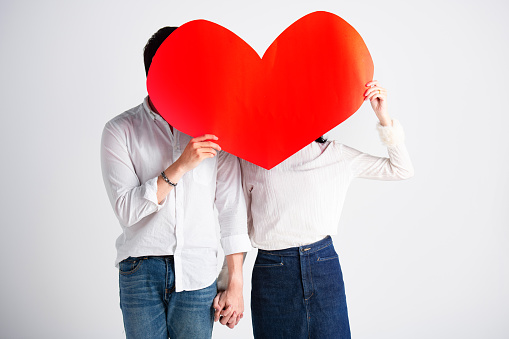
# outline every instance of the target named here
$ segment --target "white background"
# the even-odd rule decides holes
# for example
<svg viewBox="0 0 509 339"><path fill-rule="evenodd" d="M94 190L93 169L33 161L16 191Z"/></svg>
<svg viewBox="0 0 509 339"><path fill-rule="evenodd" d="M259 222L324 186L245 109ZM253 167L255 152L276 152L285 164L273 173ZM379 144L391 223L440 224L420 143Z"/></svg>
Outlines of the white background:
<svg viewBox="0 0 509 339"><path fill-rule="evenodd" d="M2 110L0 126L1 163L0 304L0 338L122 338L124 334L118 296L118 274L113 265L115 254L114 241L121 231L108 202L100 171L99 148L102 129L107 120L140 103L146 94L142 49L150 35L164 25L179 25L196 18L208 19L231 29L262 54L281 31L308 12L326 10L342 16L360 32L369 48L375 64L375 75L389 91L390 114L402 122L417 175L404 182L355 181L350 190L335 240L344 272L353 338L509 338L509 208L509 126L507 90L509 62L507 4L502 1L296 1L15 1L0 1L0 90ZM366 103L353 117L327 135L346 144L377 155L386 154L374 130L376 118ZM253 251L245 264L245 318L234 331L215 325L213 338L251 338L249 295Z"/></svg>

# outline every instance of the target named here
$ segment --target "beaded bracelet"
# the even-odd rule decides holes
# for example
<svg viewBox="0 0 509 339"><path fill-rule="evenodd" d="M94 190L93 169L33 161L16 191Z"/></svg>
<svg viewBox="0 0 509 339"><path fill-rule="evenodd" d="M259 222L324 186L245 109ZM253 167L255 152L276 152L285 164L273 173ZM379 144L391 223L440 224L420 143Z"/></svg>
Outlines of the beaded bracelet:
<svg viewBox="0 0 509 339"><path fill-rule="evenodd" d="M161 173L161 175L162 177L165 182L174 187L178 186L177 185L177 183L174 183L167 178L163 170Z"/></svg>

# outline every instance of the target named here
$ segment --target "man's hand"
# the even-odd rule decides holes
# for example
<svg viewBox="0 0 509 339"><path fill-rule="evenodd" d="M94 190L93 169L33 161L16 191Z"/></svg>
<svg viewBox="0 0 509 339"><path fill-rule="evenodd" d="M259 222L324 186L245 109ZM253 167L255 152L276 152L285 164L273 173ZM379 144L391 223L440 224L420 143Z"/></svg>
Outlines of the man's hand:
<svg viewBox="0 0 509 339"><path fill-rule="evenodd" d="M217 152L221 150L220 146L209 140L219 140L215 135L207 134L202 136L191 139L184 150L180 157L164 171L166 176L171 182L176 183L180 180L185 173L195 168L204 159L216 156ZM166 183L160 175L157 184L157 200L160 205L162 202L173 188L173 186Z"/></svg>
<svg viewBox="0 0 509 339"><path fill-rule="evenodd" d="M219 145L210 140L219 140L215 135L207 134L202 136L191 139L190 141L179 158L175 163L184 173L189 171L193 169L198 166L200 162L207 158L211 158L217 155L217 151L221 150Z"/></svg>
<svg viewBox="0 0 509 339"><path fill-rule="evenodd" d="M244 306L243 299L242 289L242 285L230 284L226 291L220 291L214 299L213 306L215 310L214 321L219 321L221 324L226 325L231 329L233 329L243 317Z"/></svg>

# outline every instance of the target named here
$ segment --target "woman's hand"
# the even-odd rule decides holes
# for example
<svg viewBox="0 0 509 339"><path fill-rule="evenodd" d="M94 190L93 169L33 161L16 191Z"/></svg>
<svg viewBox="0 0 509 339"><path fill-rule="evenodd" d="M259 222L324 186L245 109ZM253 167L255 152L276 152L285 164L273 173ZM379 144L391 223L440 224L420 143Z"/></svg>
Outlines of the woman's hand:
<svg viewBox="0 0 509 339"><path fill-rule="evenodd" d="M227 290L218 292L217 296L214 299L213 306L215 310L214 321L219 321L221 324L226 325L230 328L233 329L243 317L244 306L243 299L242 290L242 286L237 287L229 287Z"/></svg>
<svg viewBox="0 0 509 339"><path fill-rule="evenodd" d="M367 83L365 87L370 87L364 92L365 99L370 101L372 107L382 126L392 126L392 121L388 114L387 109L387 90L379 85L379 81L374 80Z"/></svg>

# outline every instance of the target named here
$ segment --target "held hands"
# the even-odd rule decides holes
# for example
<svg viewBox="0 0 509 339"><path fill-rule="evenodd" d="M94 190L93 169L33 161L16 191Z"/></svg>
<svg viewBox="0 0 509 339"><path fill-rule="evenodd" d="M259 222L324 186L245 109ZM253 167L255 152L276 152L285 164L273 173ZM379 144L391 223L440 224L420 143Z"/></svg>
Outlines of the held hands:
<svg viewBox="0 0 509 339"><path fill-rule="evenodd" d="M379 81L374 80L369 82L364 86L369 87L364 93L365 99L370 101L372 107L382 126L388 126L392 125L392 121L388 114L387 109L387 90L379 85Z"/></svg>
<svg viewBox="0 0 509 339"><path fill-rule="evenodd" d="M205 135L191 139L184 150L182 154L176 162L183 172L187 172L197 167L200 162L207 158L211 158L217 155L217 151L221 150L220 146L211 140L219 140L215 135L206 134Z"/></svg>
<svg viewBox="0 0 509 339"><path fill-rule="evenodd" d="M244 305L243 300L242 289L242 285L238 286L229 286L227 290L218 292L218 293L214 299L213 306L215 310L214 317L214 321L218 321L222 324L228 326L231 330L236 326L243 317Z"/></svg>

